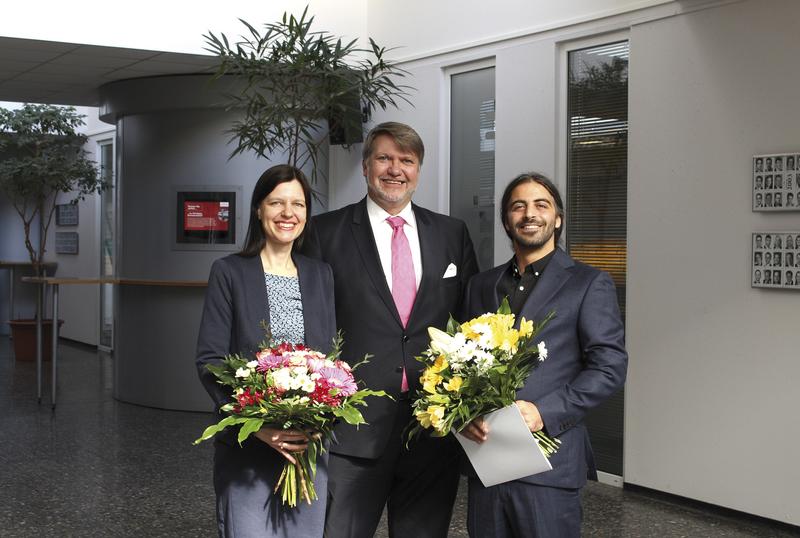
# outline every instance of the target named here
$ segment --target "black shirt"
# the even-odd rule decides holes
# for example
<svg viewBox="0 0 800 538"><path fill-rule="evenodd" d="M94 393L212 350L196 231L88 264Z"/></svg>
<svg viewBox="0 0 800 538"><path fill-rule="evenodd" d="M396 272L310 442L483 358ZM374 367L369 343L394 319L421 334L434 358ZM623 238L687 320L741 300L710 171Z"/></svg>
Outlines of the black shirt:
<svg viewBox="0 0 800 538"><path fill-rule="evenodd" d="M528 265L521 274L517 266L515 257L511 259L509 267L502 275L497 285L498 301L502 302L503 297L508 297L512 313L516 316L518 316L526 300L537 283L546 267L556 251L554 250L542 258Z"/></svg>

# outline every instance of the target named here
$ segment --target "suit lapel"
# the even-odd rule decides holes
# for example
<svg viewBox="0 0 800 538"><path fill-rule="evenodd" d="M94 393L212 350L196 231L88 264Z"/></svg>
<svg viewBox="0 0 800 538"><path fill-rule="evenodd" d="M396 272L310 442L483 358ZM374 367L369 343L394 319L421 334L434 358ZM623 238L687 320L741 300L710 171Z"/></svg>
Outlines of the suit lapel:
<svg viewBox="0 0 800 538"><path fill-rule="evenodd" d="M526 319L538 320L544 318L550 311L544 311L544 307L549 304L553 297L571 277L574 264L573 260L562 250L557 248L556 252L544 271L539 282L535 286L523 305L522 312L527 312Z"/></svg>
<svg viewBox="0 0 800 538"><path fill-rule="evenodd" d="M367 274L385 305L398 324L402 324L383 271L366 208L366 197L354 207L353 216L350 227L365 270Z"/></svg>
<svg viewBox="0 0 800 538"><path fill-rule="evenodd" d="M245 258L246 264L246 289L253 290L253 294L247 302L248 324L252 327L253 333L253 337L252 341L260 343L264 340L266 336L261 326L262 320L270 323L268 297L265 278L260 256L257 255L250 258Z"/></svg>
<svg viewBox="0 0 800 538"><path fill-rule="evenodd" d="M321 281L311 274L312 270L307 261L303 256L297 256L293 253L292 257L298 271L298 280L303 310L303 315L305 343L316 350L322 344L320 335L318 333L322 328L315 316L318 310L316 298L321 297L322 291L317 284Z"/></svg>
<svg viewBox="0 0 800 538"><path fill-rule="evenodd" d="M415 318L415 314L423 309L424 298L431 295L432 288L443 275L436 275L436 268L442 265L439 259L443 250L436 240L438 236L433 229L433 224L430 220L428 215L418 207L412 204L420 247L422 274L419 286L409 319L410 326Z"/></svg>
<svg viewBox="0 0 800 538"><path fill-rule="evenodd" d="M499 282L508 269L511 262L510 262L493 270L497 273L489 280L493 283L491 287L485 286L481 288L481 303L486 306L486 311L481 313L492 313L496 312L500 305L500 299L497 290Z"/></svg>

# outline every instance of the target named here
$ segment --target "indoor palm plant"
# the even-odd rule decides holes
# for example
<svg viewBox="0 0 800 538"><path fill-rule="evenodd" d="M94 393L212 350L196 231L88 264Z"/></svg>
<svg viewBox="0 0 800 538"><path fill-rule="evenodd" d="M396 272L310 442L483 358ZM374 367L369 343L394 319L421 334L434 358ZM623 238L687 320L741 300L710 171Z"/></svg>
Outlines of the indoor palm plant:
<svg viewBox="0 0 800 538"><path fill-rule="evenodd" d="M394 82L405 75L404 71L385 59L386 50L371 39L369 48L359 48L356 40L346 42L324 31L312 31L313 18L306 8L299 18L285 12L280 22L265 24L262 31L242 19L247 33L234 43L223 34L218 36L210 32L206 36L207 50L217 55L220 61L216 78L234 74L241 79L240 89L228 95L228 108L242 110L242 118L234 122L230 131L235 147L231 156L250 150L266 159L284 153L286 163L301 168L309 162L312 166L312 180L317 176L319 151L326 143L349 144L362 141L362 122L378 107L397 106L397 100L405 100L409 87Z"/></svg>

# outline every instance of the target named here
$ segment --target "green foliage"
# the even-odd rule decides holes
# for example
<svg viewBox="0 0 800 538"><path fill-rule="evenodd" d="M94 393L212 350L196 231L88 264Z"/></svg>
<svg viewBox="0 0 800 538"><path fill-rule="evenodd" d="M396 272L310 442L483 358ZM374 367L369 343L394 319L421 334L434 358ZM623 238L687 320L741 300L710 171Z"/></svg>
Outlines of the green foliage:
<svg viewBox="0 0 800 538"><path fill-rule="evenodd" d="M512 313L511 310L508 296L504 296L500 305L498 309L498 314L508 315Z"/></svg>
<svg viewBox="0 0 800 538"><path fill-rule="evenodd" d="M36 274L41 275L40 266L45 252L47 232L51 223L59 194L71 194L70 203L76 203L88 195L102 190L105 185L94 163L87 158L83 146L87 140L86 136L77 132L77 128L84 124L82 116L72 107L26 104L21 109L11 110L0 108L0 190L9 200L23 221L25 236L25 244ZM38 217L40 224L40 243L34 247L31 241L31 227Z"/></svg>
<svg viewBox="0 0 800 538"><path fill-rule="evenodd" d="M460 328L460 325L450 314L446 328L447 333L452 336L458 332Z"/></svg>
<svg viewBox="0 0 800 538"><path fill-rule="evenodd" d="M228 109L242 109L244 118L233 123L230 140L236 144L231 156L250 150L267 159L273 153L286 152L288 164L301 167L310 161L313 166L312 180L316 177L319 150L326 141L332 129L361 130L362 114L397 105L398 100L406 101L408 86L395 84L395 79L403 77L407 73L384 59L387 49L370 40L369 49L358 48L356 40L345 42L325 31L312 31L313 16L309 16L307 7L299 18L285 12L280 22L265 24L263 33L249 23L240 19L247 32L234 44L223 33L218 36L211 32L204 36L208 51L218 55L220 62L216 76L235 75L243 79L244 84L239 92L228 96ZM326 124L327 119L333 119L334 125Z"/></svg>
<svg viewBox="0 0 800 538"><path fill-rule="evenodd" d="M262 427L264 422L263 419L254 419L243 422L238 434L237 439L240 446L251 434L256 432Z"/></svg>

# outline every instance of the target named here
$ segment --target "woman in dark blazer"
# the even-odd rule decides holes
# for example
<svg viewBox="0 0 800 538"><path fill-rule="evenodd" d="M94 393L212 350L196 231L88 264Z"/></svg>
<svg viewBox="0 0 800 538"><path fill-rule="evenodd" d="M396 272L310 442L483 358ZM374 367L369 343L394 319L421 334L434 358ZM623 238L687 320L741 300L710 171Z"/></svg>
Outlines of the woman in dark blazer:
<svg viewBox="0 0 800 538"><path fill-rule="evenodd" d="M216 405L217 413L222 405L231 401L231 394L206 368L207 364L219 363L228 353L252 354L266 338L262 321L268 322L274 340L305 344L324 353L329 353L336 330L332 272L328 264L299 255L294 249L302 240L311 203L309 183L301 171L288 165L277 165L264 172L254 189L244 250L216 261L211 269L199 335L196 363L201 381ZM300 502L295 509L285 509L274 489L281 469L286 460L294 462L292 454L307 449L307 432L265 426L239 446L234 431L223 432L215 438L214 478L219 535L226 538L248 536L301 537L321 537L323 533L327 490L327 459L324 454L318 458L315 486L320 498L309 505Z"/></svg>

